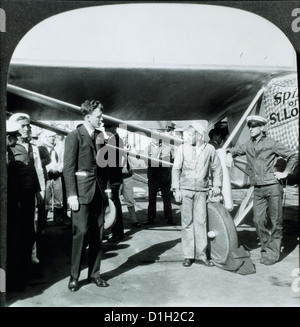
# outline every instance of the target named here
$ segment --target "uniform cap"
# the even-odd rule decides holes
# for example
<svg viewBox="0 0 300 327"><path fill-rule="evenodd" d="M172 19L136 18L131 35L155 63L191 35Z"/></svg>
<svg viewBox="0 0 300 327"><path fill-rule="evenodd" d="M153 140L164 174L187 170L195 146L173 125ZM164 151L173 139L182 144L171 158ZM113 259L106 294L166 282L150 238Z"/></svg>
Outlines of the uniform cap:
<svg viewBox="0 0 300 327"><path fill-rule="evenodd" d="M8 120L7 122L6 120L6 133L10 135L15 134L17 134L19 130L21 127L22 126L18 123L13 121Z"/></svg>
<svg viewBox="0 0 300 327"><path fill-rule="evenodd" d="M267 119L261 116L255 115L251 115L246 118L247 122L248 125L250 122L253 123L263 124L263 125L267 124Z"/></svg>
<svg viewBox="0 0 300 327"><path fill-rule="evenodd" d="M173 129L175 129L175 125L176 126L173 122L169 121L166 123L166 128Z"/></svg>
<svg viewBox="0 0 300 327"><path fill-rule="evenodd" d="M9 121L14 122L18 122L18 121L23 119L23 118L28 120L30 123L30 116L28 114L24 113L16 113L14 114L9 117Z"/></svg>

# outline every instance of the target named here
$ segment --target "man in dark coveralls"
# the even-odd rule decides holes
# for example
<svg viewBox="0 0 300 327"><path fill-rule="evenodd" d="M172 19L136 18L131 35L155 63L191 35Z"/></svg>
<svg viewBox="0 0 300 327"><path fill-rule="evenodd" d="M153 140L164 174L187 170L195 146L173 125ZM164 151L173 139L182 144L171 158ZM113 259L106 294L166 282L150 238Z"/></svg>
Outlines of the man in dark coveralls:
<svg viewBox="0 0 300 327"><path fill-rule="evenodd" d="M93 100L86 100L81 106L81 113L85 122L80 125L66 137L65 146L63 175L64 175L68 201L72 214L72 229L73 233L72 246L71 269L68 287L70 291L77 291L79 288L78 281L81 269L81 264L83 256L85 252L87 243L89 244L88 265L88 281L95 284L99 287L106 287L110 285L100 277L100 269L102 254L102 243L104 223L104 213L108 200L105 193L106 183L105 177L101 172L101 168L97 166L96 159L97 152L99 147L96 143L96 138L100 132L96 129L100 126L103 109L102 105L99 101Z"/></svg>
<svg viewBox="0 0 300 327"><path fill-rule="evenodd" d="M282 204L283 187L281 181L291 173L295 167L297 162L297 154L281 143L265 135L265 127L267 120L263 117L254 115L247 117L247 124L250 132L251 140L244 144L236 146L227 150L227 165L232 161L232 156L245 155L247 156L250 184L254 186L253 212L254 218L254 222L261 244L261 256L260 263L267 265L272 265L279 261L282 236L283 221ZM287 160L286 166L283 172L276 171L276 162L279 156ZM272 226L270 230L267 227L267 208Z"/></svg>

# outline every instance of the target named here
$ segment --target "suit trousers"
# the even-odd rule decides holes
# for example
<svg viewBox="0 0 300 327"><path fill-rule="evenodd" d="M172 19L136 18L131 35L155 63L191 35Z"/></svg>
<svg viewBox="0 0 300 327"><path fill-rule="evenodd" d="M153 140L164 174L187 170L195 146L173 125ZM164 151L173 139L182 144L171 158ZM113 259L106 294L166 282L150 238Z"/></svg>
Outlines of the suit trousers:
<svg viewBox="0 0 300 327"><path fill-rule="evenodd" d="M181 188L182 196L181 214L182 220L182 249L184 258L195 259L206 259L207 239L207 191L194 191L182 189Z"/></svg>
<svg viewBox="0 0 300 327"><path fill-rule="evenodd" d="M102 255L102 248L103 232L104 228L103 223L103 217L104 213L103 206L103 199L100 190L97 185L95 194L91 203L87 204L80 204L78 211L72 211L72 244L71 267L71 272L70 274L73 278L78 279L81 271L81 267L87 244L89 245L88 256L88 277L96 278L100 276L100 270Z"/></svg>
<svg viewBox="0 0 300 327"><path fill-rule="evenodd" d="M283 189L282 185L278 183L278 184L267 185L254 188L253 211L254 218L253 219L256 229L256 230L261 242L261 256L275 261L279 260L282 236L283 222L282 203ZM268 228L268 215L271 224L270 228ZM268 210L268 214L267 216L267 208Z"/></svg>

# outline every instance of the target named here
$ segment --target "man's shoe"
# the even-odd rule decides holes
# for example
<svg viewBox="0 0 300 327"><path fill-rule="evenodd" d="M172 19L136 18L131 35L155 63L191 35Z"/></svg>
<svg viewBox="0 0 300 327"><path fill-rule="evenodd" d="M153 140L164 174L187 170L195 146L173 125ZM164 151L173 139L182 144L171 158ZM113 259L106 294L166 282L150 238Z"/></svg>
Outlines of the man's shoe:
<svg viewBox="0 0 300 327"><path fill-rule="evenodd" d="M141 226L142 225L138 222L135 222L131 224L132 226L136 228L140 228Z"/></svg>
<svg viewBox="0 0 300 327"><path fill-rule="evenodd" d="M214 267L215 265L213 262L207 259L199 259L201 260L196 260L195 263L198 264L205 265L203 266L210 267Z"/></svg>
<svg viewBox="0 0 300 327"><path fill-rule="evenodd" d="M192 260L187 258L185 258L183 264L184 267L190 267L192 264Z"/></svg>
<svg viewBox="0 0 300 327"><path fill-rule="evenodd" d="M78 291L79 288L78 279L73 278L72 276L69 281L68 287L70 291L74 292Z"/></svg>
<svg viewBox="0 0 300 327"><path fill-rule="evenodd" d="M93 283L96 284L97 287L108 287L109 285L108 283L99 277L95 278L90 278L88 279L89 283Z"/></svg>
<svg viewBox="0 0 300 327"><path fill-rule="evenodd" d="M265 265L274 265L276 262L277 261L267 258L266 258L264 262Z"/></svg>

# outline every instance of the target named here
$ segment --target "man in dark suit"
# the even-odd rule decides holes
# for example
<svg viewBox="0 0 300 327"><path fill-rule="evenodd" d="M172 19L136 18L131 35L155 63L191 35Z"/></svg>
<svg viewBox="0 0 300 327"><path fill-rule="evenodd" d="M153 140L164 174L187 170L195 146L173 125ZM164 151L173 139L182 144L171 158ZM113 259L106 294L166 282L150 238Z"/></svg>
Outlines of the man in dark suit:
<svg viewBox="0 0 300 327"><path fill-rule="evenodd" d="M81 106L81 113L85 122L80 125L66 137L65 145L64 162L63 175L64 175L68 201L72 214L72 226L73 232L70 280L68 286L71 291L75 291L79 290L78 281L81 269L81 261L85 251L87 243L89 244L88 267L88 281L94 283L99 287L108 287L108 283L100 278L100 269L102 253L102 243L104 224L104 213L108 200L105 193L106 183L106 177L101 172L101 168L97 166L96 159L98 148L95 141L99 133L96 129L100 126L103 109L102 105L99 101L91 100L86 100Z"/></svg>

